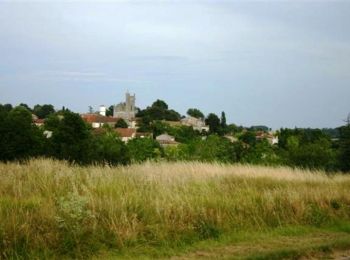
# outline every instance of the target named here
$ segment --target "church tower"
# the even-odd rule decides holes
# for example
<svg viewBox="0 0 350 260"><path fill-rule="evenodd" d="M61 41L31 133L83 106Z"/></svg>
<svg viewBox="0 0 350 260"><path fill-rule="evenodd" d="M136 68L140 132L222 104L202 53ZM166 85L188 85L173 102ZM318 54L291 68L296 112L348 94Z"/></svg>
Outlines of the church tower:
<svg viewBox="0 0 350 260"><path fill-rule="evenodd" d="M130 93L128 92L126 92L125 97L125 102L120 103L114 107L114 110L113 117L122 118L126 120L132 120L135 118L136 114L136 108L135 104L136 100L136 95L130 95Z"/></svg>

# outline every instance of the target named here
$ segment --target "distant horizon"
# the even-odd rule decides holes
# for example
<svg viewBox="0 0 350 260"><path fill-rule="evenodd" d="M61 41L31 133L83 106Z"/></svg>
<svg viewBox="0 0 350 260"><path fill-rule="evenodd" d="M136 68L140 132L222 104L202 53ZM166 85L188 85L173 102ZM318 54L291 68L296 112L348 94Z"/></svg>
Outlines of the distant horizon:
<svg viewBox="0 0 350 260"><path fill-rule="evenodd" d="M161 1L139 2L134 1L82 2L57 1L27 2L1 1L0 9L0 103L16 105L23 103L33 106L37 104L53 104L57 110L64 106L78 113L86 112L89 106L97 107L102 104L108 106L123 101L125 91L136 93L136 105L144 109L157 99L163 100L173 109L185 116L187 108L198 108L205 114L214 113L220 116L221 111L225 111L229 123L246 126L265 125L273 129L286 128L333 128L344 125L344 120L350 112L350 27L350 1L193 1L179 2Z"/></svg>
<svg viewBox="0 0 350 260"><path fill-rule="evenodd" d="M110 105L116 105L121 102L123 102L126 100L121 100L121 101L111 104L105 105L107 104L94 105L88 105L84 111L83 110L79 111L72 109L69 105L55 106L54 104L46 102L39 104L32 104L25 102L20 102L17 104L12 104L8 102L2 103L0 103L0 104L4 105L6 104L10 104L13 106L18 106L22 103L27 105L31 108L32 108L36 105L45 105L43 104L53 105L56 111L60 111L63 107L75 113L82 114L89 113L89 106L93 107L93 113L97 113L99 112L99 108L100 106L104 106L108 109ZM337 126L333 127L323 126L325 127L311 127L305 126L307 127L295 126L293 127L283 126L275 128L263 123L259 124L255 124L247 125L239 124L235 122L231 122L227 120L227 124L234 124L237 126L247 127L260 126L265 126L275 131L276 130L283 128L288 128L292 129L297 128L302 128L321 129L325 129L329 128L334 129L342 126L345 124L345 120L341 121L343 122ZM203 112L206 117L210 113L214 113L212 112L205 113L201 108L197 107L188 107L185 112L181 112L171 107L167 101L159 98L154 99L151 103L143 107L138 106L137 103L137 93L130 92L130 94L136 94L136 107L142 110L152 105L153 102L159 99L164 101L168 104L169 108L175 110L175 111L180 113L181 116L188 116L186 111L190 108L196 108ZM222 110L220 113L215 113L220 119ZM227 111L224 111L227 119L230 115L225 112Z"/></svg>

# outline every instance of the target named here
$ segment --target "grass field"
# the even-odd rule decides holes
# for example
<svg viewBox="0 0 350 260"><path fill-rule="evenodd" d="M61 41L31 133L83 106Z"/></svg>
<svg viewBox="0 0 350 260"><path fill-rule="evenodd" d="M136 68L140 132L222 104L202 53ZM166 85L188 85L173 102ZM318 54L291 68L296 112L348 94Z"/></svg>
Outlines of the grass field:
<svg viewBox="0 0 350 260"><path fill-rule="evenodd" d="M139 258L172 257L179 259L212 258L245 258L268 259L291 258L329 253L333 250L342 250L350 248L350 175L326 175L322 172L252 166L211 164L193 162L175 163L148 163L123 167L87 167L71 166L67 163L45 159L37 159L24 164L9 163L0 165L0 258Z"/></svg>

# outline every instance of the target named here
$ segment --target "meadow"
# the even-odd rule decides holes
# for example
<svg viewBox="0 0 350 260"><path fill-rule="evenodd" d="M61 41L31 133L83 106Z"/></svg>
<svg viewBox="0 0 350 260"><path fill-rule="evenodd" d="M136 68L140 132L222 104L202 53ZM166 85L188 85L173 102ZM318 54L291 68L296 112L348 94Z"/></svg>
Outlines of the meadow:
<svg viewBox="0 0 350 260"><path fill-rule="evenodd" d="M350 175L328 174L321 171L302 170L283 167L271 167L193 162L149 162L120 167L98 166L83 167L49 159L34 159L24 163L0 163L0 258L10 259L45 258L160 258L175 257L180 259L203 258L268 258L299 257L305 255L350 248Z"/></svg>

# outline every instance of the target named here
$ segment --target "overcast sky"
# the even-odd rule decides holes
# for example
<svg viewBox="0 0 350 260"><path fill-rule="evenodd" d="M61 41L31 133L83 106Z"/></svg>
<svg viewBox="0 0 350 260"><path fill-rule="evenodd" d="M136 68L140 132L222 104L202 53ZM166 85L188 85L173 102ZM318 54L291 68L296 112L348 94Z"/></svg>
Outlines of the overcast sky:
<svg viewBox="0 0 350 260"><path fill-rule="evenodd" d="M31 105L49 103L58 108L65 106L77 112L86 112L89 105L97 108L101 104L109 105L121 102L127 90L136 94L137 106L144 108L157 99L163 99L174 109L183 114L191 107L200 108L205 114L226 112L227 121L246 126L264 124L276 129L280 127L335 127L341 125L350 111L350 1L140 1L110 1L106 2L52 1L0 1L0 103L18 104L22 102Z"/></svg>

